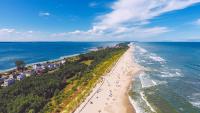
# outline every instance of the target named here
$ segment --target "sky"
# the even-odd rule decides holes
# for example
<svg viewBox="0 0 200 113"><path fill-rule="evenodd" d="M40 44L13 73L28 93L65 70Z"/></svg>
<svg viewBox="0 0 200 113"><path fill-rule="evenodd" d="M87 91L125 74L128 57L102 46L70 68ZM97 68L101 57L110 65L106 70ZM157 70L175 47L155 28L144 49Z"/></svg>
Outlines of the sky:
<svg viewBox="0 0 200 113"><path fill-rule="evenodd" d="M200 41L200 0L0 0L0 42L31 41Z"/></svg>

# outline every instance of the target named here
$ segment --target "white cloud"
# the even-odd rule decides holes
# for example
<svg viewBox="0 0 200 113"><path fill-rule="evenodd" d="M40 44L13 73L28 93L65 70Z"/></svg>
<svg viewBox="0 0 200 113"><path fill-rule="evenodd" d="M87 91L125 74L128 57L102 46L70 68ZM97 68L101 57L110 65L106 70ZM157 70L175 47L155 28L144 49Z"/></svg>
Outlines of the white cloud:
<svg viewBox="0 0 200 113"><path fill-rule="evenodd" d="M42 16L48 16L52 15L48 12L39 12L39 14L37 15Z"/></svg>
<svg viewBox="0 0 200 113"><path fill-rule="evenodd" d="M171 31L168 28L164 27L153 27L149 28L137 27L127 28L123 27L119 27L119 28L105 30L100 32L100 31L89 30L87 31L80 31L78 30L73 32L69 32L57 33L50 35L55 38L55 37L65 39L71 41L107 41L116 40L114 41L121 40L132 40L133 37L136 37L133 39L140 40L142 38L152 37L160 34L165 33Z"/></svg>
<svg viewBox="0 0 200 113"><path fill-rule="evenodd" d="M37 34L39 34L39 32L31 31L33 30L23 31L17 30L13 28L0 28L0 41L30 41L35 39L35 37L41 37Z"/></svg>
<svg viewBox="0 0 200 113"><path fill-rule="evenodd" d="M103 27L104 29L118 26L123 24L124 25L132 23L133 24L144 22L147 22L151 19L164 13L168 12L182 9L187 7L193 4L200 2L200 0L120 0L116 2L111 6L111 7L113 11L107 14L99 16L98 19L99 21L95 23L95 26L99 26L101 28Z"/></svg>
<svg viewBox="0 0 200 113"><path fill-rule="evenodd" d="M5 34L15 33L16 32L15 29L2 28L1 30L0 28L0 35Z"/></svg>
<svg viewBox="0 0 200 113"><path fill-rule="evenodd" d="M31 34L32 33L34 32L32 30L28 30L30 31L26 31Z"/></svg>
<svg viewBox="0 0 200 113"><path fill-rule="evenodd" d="M198 19L195 23L198 25L200 25L200 19Z"/></svg>
<svg viewBox="0 0 200 113"><path fill-rule="evenodd" d="M89 2L89 7L95 7L99 4L96 2L91 2L90 4Z"/></svg>
<svg viewBox="0 0 200 113"><path fill-rule="evenodd" d="M129 38L136 39L133 37L149 37L162 34L171 31L170 28L168 28L164 26L157 26L147 27L145 26L152 22L150 20L165 13L169 12L183 9L192 5L200 2L200 0L119 0L115 2L109 7L113 10L109 13L108 13L98 16L93 24L93 27L87 31L83 31L77 30L73 32L63 33L57 33L63 36L67 35L69 37L83 37L83 36L87 37L96 36L104 38L110 38L114 40L118 37Z"/></svg>
<svg viewBox="0 0 200 113"><path fill-rule="evenodd" d="M147 37L151 35L152 36L164 33L171 31L167 28L165 27L156 27L144 28L138 27L140 28L134 28L128 32L130 32L130 33L134 32L134 33L139 35L143 37L147 36Z"/></svg>
<svg viewBox="0 0 200 113"><path fill-rule="evenodd" d="M27 31L17 31L16 29L12 28L1 28L0 31L0 35L5 35L18 34L31 34L35 32L31 30Z"/></svg>

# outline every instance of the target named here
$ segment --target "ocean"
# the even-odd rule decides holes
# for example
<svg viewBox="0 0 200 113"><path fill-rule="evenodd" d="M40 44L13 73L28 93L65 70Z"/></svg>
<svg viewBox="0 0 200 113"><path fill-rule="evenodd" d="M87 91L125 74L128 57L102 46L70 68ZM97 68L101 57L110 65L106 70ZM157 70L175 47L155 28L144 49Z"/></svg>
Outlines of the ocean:
<svg viewBox="0 0 200 113"><path fill-rule="evenodd" d="M15 61L18 60L24 60L26 64L30 64L35 63L52 60L58 59L69 56L87 52L94 48L99 47L112 46L118 43L116 42L0 42L0 71L4 71L15 67Z"/></svg>
<svg viewBox="0 0 200 113"><path fill-rule="evenodd" d="M200 113L200 56L199 58L200 52L200 43L170 42L159 42L155 43L135 43L136 48L134 54L135 60L138 64L144 68L133 80L132 91L132 99L135 104L135 108L137 112L144 113L155 113L153 112L160 113Z"/></svg>

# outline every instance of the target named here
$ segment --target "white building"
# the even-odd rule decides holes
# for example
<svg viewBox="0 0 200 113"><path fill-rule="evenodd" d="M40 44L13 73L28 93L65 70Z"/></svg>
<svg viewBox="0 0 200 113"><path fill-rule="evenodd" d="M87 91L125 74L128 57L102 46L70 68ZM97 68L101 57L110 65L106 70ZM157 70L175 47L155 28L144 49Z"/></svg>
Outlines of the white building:
<svg viewBox="0 0 200 113"><path fill-rule="evenodd" d="M61 60L61 64L64 64L66 61L65 60Z"/></svg>
<svg viewBox="0 0 200 113"><path fill-rule="evenodd" d="M34 74L33 71L29 70L29 71L24 72L25 76L28 77L32 76Z"/></svg>
<svg viewBox="0 0 200 113"><path fill-rule="evenodd" d="M10 85L14 83L16 81L14 79L10 78L3 81L5 82L1 85L4 86L5 86L5 87Z"/></svg>
<svg viewBox="0 0 200 113"><path fill-rule="evenodd" d="M9 77L10 79L14 79L14 75L10 74L12 75L9 75Z"/></svg>
<svg viewBox="0 0 200 113"><path fill-rule="evenodd" d="M45 66L41 64L36 64L32 66L34 67L32 68L36 71L39 70L44 70L45 68Z"/></svg>
<svg viewBox="0 0 200 113"><path fill-rule="evenodd" d="M17 77L17 81L18 79L19 81L24 79L25 78L25 74L24 73L20 73Z"/></svg>
<svg viewBox="0 0 200 113"><path fill-rule="evenodd" d="M4 82L4 78L0 78L0 83Z"/></svg>

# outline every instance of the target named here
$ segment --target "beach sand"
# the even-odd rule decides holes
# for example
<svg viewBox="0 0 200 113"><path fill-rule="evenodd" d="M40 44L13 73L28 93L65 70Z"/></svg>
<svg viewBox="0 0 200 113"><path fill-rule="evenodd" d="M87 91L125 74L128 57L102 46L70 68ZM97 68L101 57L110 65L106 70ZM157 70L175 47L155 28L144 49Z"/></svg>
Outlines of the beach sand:
<svg viewBox="0 0 200 113"><path fill-rule="evenodd" d="M95 86L90 94L82 104L76 109L74 113L135 113L134 109L129 101L128 95L129 87L131 84L133 76L138 72L139 72L139 68L137 64L134 61L133 52L134 54L134 49L133 44L122 56L116 64L111 70L111 71L104 76L102 78L99 83Z"/></svg>

